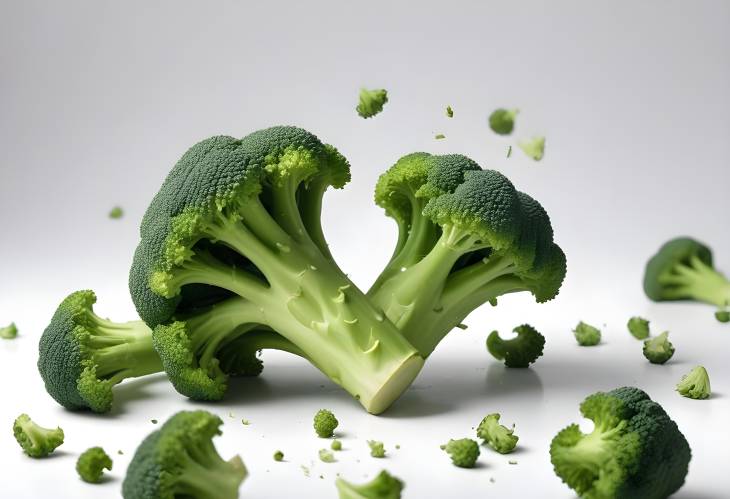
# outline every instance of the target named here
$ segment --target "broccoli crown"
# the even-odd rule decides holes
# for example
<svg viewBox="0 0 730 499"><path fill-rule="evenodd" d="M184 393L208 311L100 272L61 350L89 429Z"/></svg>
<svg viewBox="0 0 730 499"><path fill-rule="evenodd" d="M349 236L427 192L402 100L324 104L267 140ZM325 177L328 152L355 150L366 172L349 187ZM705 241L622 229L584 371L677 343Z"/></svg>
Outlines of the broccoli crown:
<svg viewBox="0 0 730 499"><path fill-rule="evenodd" d="M552 441L550 450L551 460L557 475L581 497L589 499L658 499L668 497L683 485L691 455L690 447L682 434L660 405L650 399L648 395L638 388L624 387L607 392L598 392L586 398L579 407L583 416L593 421L595 430L588 434L583 434L577 424L572 424L558 433Z"/></svg>
<svg viewBox="0 0 730 499"><path fill-rule="evenodd" d="M630 318L627 324L628 331L637 339L642 340L649 338L650 332L649 321L641 317L636 316Z"/></svg>
<svg viewBox="0 0 730 499"><path fill-rule="evenodd" d="M508 428L499 424L500 414L494 413L486 416L480 423L477 428L477 436L485 441L488 445L501 454L506 454L512 452L516 446L519 439L518 435L514 435L514 427Z"/></svg>
<svg viewBox="0 0 730 499"><path fill-rule="evenodd" d="M16 324L14 322L6 326L0 328L0 338L5 339L13 339L17 337L18 331Z"/></svg>
<svg viewBox="0 0 730 499"><path fill-rule="evenodd" d="M368 440L367 442L370 449L370 453L372 457L377 458L384 458L386 453L383 442L382 441Z"/></svg>
<svg viewBox="0 0 730 499"><path fill-rule="evenodd" d="M238 488L247 475L246 467L238 456L228 461L222 460L211 439L220 434L221 418L205 411L182 411L174 415L157 430L146 437L137 449L133 458L129 465L122 487L122 494L125 499L144 499L151 498L172 499L176 497L193 497L203 499L234 499L238 497Z"/></svg>
<svg viewBox="0 0 730 499"><path fill-rule="evenodd" d="M576 339L580 346L594 346L601 342L601 331L597 328L582 321L581 320L573 331Z"/></svg>
<svg viewBox="0 0 730 499"><path fill-rule="evenodd" d="M313 421L313 426L317 435L322 438L330 438L334 435L334 431L339 424L337 419L333 413L326 409L320 409L315 415Z"/></svg>
<svg viewBox="0 0 730 499"><path fill-rule="evenodd" d="M388 101L387 91L384 89L374 89L370 90L362 88L359 95L359 102L356 108L357 113L364 118L369 118L374 116L381 112L384 106Z"/></svg>
<svg viewBox="0 0 730 499"><path fill-rule="evenodd" d="M684 375L676 386L676 390L683 396L694 399L705 399L710 397L711 393L710 379L706 370L703 366L695 366L688 374Z"/></svg>
<svg viewBox="0 0 730 499"><path fill-rule="evenodd" d="M669 360L673 356L675 349L672 344L668 339L668 333L666 331L653 338L644 341L643 350L643 354L651 363L658 364L663 364Z"/></svg>
<svg viewBox="0 0 730 499"><path fill-rule="evenodd" d="M25 453L29 456L35 458L41 458L49 455L59 446L64 442L64 431L59 427L55 429L47 429L40 426L33 422L27 414L20 414L13 423L13 431L15 438Z"/></svg>
<svg viewBox="0 0 730 499"><path fill-rule="evenodd" d="M101 447L92 447L83 452L79 457L76 464L76 470L83 481L90 483L99 483L104 473L104 469L108 470L112 470L113 463L112 460Z"/></svg>
<svg viewBox="0 0 730 499"><path fill-rule="evenodd" d="M508 135L513 131L516 117L519 111L518 109L511 109L511 110L500 108L492 112L489 117L489 126L494 132L500 135Z"/></svg>
<svg viewBox="0 0 730 499"><path fill-rule="evenodd" d="M479 444L472 439L464 438L463 439L451 440L441 448L450 456L452 461L455 466L465 468L473 468L480 454Z"/></svg>
<svg viewBox="0 0 730 499"><path fill-rule="evenodd" d="M492 331L488 337L486 343L488 351L498 360L503 360L507 367L521 368L525 368L542 356L545 343L545 337L534 328L528 324L523 324L512 329L518 335L510 340L503 340L497 331Z"/></svg>
<svg viewBox="0 0 730 499"><path fill-rule="evenodd" d="M383 469L375 478L366 484L358 485L353 484L347 481L342 478L338 478L335 483L339 494L339 499L400 499L404 485L401 480L391 475Z"/></svg>

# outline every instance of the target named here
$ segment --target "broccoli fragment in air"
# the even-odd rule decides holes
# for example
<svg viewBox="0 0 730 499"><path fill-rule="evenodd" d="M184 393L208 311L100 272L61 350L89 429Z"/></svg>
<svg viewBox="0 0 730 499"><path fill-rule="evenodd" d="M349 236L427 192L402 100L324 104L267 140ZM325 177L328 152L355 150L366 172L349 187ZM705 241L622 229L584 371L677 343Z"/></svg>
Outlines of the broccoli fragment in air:
<svg viewBox="0 0 730 499"><path fill-rule="evenodd" d="M104 473L104 469L112 470L113 461L106 452L100 447L93 447L88 449L79 456L76 465L76 470L83 481L90 483L100 483Z"/></svg>
<svg viewBox="0 0 730 499"><path fill-rule="evenodd" d="M725 323L730 322L730 310L724 309L720 309L722 310L717 310L715 313L715 317L718 322Z"/></svg>
<svg viewBox="0 0 730 499"><path fill-rule="evenodd" d="M122 208L118 206L114 206L110 211L108 215L109 218L114 219L118 219L122 218L124 213Z"/></svg>
<svg viewBox="0 0 730 499"><path fill-rule="evenodd" d="M273 459L278 462L279 462L283 461L284 455L284 454L282 451L278 450L273 454Z"/></svg>
<svg viewBox="0 0 730 499"><path fill-rule="evenodd" d="M462 438L464 439L452 440L440 447L450 456L453 464L458 467L467 468L473 468L480 454L479 446L476 441L466 438Z"/></svg>
<svg viewBox="0 0 730 499"><path fill-rule="evenodd" d="M489 117L489 126L494 132L500 135L508 135L513 131L516 117L519 112L519 109L507 109L499 108L491 113Z"/></svg>
<svg viewBox="0 0 730 499"><path fill-rule="evenodd" d="M580 321L573 331L578 344L582 346L594 346L601 342L601 331L595 327Z"/></svg>
<svg viewBox="0 0 730 499"><path fill-rule="evenodd" d="M368 440L367 442L370 449L370 453L372 457L377 458L384 458L386 453L383 442L379 441L372 440Z"/></svg>
<svg viewBox="0 0 730 499"><path fill-rule="evenodd" d="M359 485L352 484L342 478L338 478L335 483L339 494L339 499L400 499L404 485L402 481L383 470L371 481L365 484Z"/></svg>
<svg viewBox="0 0 730 499"><path fill-rule="evenodd" d="M15 438L25 453L29 456L35 458L39 458L48 456L59 446L64 442L64 431L59 426L55 429L47 429L40 426L33 422L27 414L20 414L13 423L13 431Z"/></svg>
<svg viewBox="0 0 730 499"><path fill-rule="evenodd" d="M649 326L650 322L642 317L635 316L630 318L627 324L627 327L629 331L636 339L643 340L648 338L650 334L650 328Z"/></svg>
<svg viewBox="0 0 730 499"><path fill-rule="evenodd" d="M514 435L514 424L511 429L499 424L500 414L494 413L486 416L480 423L477 428L477 436L485 441L491 447L496 451L502 454L506 454L512 452L516 446L519 439L518 435Z"/></svg>
<svg viewBox="0 0 730 499"><path fill-rule="evenodd" d="M331 444L331 449L335 451L338 451L342 450L342 444L340 440L334 439Z"/></svg>
<svg viewBox="0 0 730 499"><path fill-rule="evenodd" d="M376 89L370 90L363 88L361 88L359 96L359 103L356 108L357 113L364 118L369 118L374 116L381 112L384 106L388 101L387 91L384 89Z"/></svg>
<svg viewBox="0 0 730 499"><path fill-rule="evenodd" d="M442 133L437 133L439 134L435 134L434 138L437 140L441 140L446 138L446 136Z"/></svg>
<svg viewBox="0 0 730 499"><path fill-rule="evenodd" d="M313 424L315 431L320 438L329 438L334 435L334 431L338 425L338 421L332 412L326 409L321 409L314 416Z"/></svg>
<svg viewBox="0 0 730 499"><path fill-rule="evenodd" d="M546 138L541 136L518 142L518 145L523 152L529 157L535 161L539 161L544 158L545 144Z"/></svg>
<svg viewBox="0 0 730 499"><path fill-rule="evenodd" d="M328 463L332 463L336 462L334 455L330 450L326 449L320 449L318 453L319 459L323 462Z"/></svg>
<svg viewBox="0 0 730 499"><path fill-rule="evenodd" d="M545 337L534 328L528 324L523 324L512 329L517 335L516 337L508 340L503 340L497 331L493 331L488 337L486 343L487 348L491 355L498 360L503 360L507 367L516 368L525 368L535 361L543 354L543 350L545 343Z"/></svg>
<svg viewBox="0 0 730 499"><path fill-rule="evenodd" d="M696 366L687 374L683 376L675 388L682 396L694 399L705 399L710 397L711 393L711 389L709 377L706 369L702 366Z"/></svg>
<svg viewBox="0 0 730 499"><path fill-rule="evenodd" d="M669 360L673 356L675 349L672 344L668 339L668 333L666 331L653 338L644 341L643 352L644 356L652 363L657 364L663 364Z"/></svg>
<svg viewBox="0 0 730 499"><path fill-rule="evenodd" d="M454 114L452 107L449 104L446 108L446 116L450 118L452 118Z"/></svg>
<svg viewBox="0 0 730 499"><path fill-rule="evenodd" d="M16 324L13 322L6 326L0 328L0 338L5 339L13 339L17 337L18 331Z"/></svg>

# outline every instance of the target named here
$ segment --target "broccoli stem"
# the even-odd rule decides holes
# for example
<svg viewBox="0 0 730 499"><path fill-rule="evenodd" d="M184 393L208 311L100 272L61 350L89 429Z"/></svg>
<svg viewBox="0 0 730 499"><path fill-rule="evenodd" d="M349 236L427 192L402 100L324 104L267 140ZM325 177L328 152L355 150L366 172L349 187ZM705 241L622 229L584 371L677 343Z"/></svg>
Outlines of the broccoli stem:
<svg viewBox="0 0 730 499"><path fill-rule="evenodd" d="M671 273L665 274L659 278L660 283L671 286L665 293L668 299L680 299L685 298L689 295L700 301L720 307L730 304L730 282L724 275L705 263L698 256L694 255L689 258L688 262L674 266Z"/></svg>
<svg viewBox="0 0 730 499"><path fill-rule="evenodd" d="M615 456L616 442L621 435L627 421L621 421L617 426L610 428L602 428L597 425L593 432L584 436L578 440L574 446L562 448L557 453L555 458L575 469L575 473L589 473L592 477L591 482L599 478L600 472L607 462Z"/></svg>
<svg viewBox="0 0 730 499"><path fill-rule="evenodd" d="M224 461L214 449L206 449L196 452L189 449L187 453L183 453L180 457L180 472L175 475L176 484L175 491L175 496L193 497L201 499L233 499L238 497L238 490L243 479L247 473L240 458L236 457L229 461Z"/></svg>

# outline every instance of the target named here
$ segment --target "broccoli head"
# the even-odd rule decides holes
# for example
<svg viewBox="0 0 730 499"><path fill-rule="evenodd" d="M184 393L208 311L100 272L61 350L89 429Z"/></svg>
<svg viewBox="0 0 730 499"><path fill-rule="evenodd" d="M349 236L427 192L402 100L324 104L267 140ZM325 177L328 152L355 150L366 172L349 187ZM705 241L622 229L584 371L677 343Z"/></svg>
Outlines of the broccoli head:
<svg viewBox="0 0 730 499"><path fill-rule="evenodd" d="M507 109L499 108L491 113L488 120L490 128L496 133L500 135L509 135L513 132L516 117L520 110L516 109Z"/></svg>
<svg viewBox="0 0 730 499"><path fill-rule="evenodd" d="M387 91L384 89L375 89L369 90L365 88L361 88L359 96L359 102L356 108L357 113L363 118L370 118L380 113L385 105L388 101Z"/></svg>
<svg viewBox="0 0 730 499"><path fill-rule="evenodd" d="M675 389L683 396L694 399L705 399L710 397L711 393L711 389L709 377L706 369L702 366L697 366L691 370L688 374L683 376Z"/></svg>
<svg viewBox="0 0 730 499"><path fill-rule="evenodd" d="M652 363L657 364L663 364L669 360L673 356L675 349L672 344L668 339L668 333L666 331L653 338L644 341L643 352L644 356Z"/></svg>
<svg viewBox="0 0 730 499"><path fill-rule="evenodd" d="M4 327L0 327L0 338L5 339L13 339L17 337L18 331L16 324L14 322Z"/></svg>
<svg viewBox="0 0 730 499"><path fill-rule="evenodd" d="M20 414L13 423L13 431L15 438L25 453L29 456L35 458L39 458L48 456L59 446L64 442L64 431L59 426L55 429L47 429L40 426L33 422L27 414Z"/></svg>
<svg viewBox="0 0 730 499"><path fill-rule="evenodd" d="M494 413L486 416L480 423L477 428L477 436L485 441L491 447L496 451L502 454L506 454L512 452L516 446L519 439L518 435L514 435L514 427L508 428L499 424L500 414Z"/></svg>
<svg viewBox="0 0 730 499"><path fill-rule="evenodd" d="M338 478L335 483L339 495L339 499L400 499L404 485L402 481L383 470L371 481L365 484L359 485L352 484L342 478Z"/></svg>
<svg viewBox="0 0 730 499"><path fill-rule="evenodd" d="M238 488L247 475L247 471L239 455L225 462L218 453L212 441L214 437L221 434L220 427L223 422L219 417L208 412L200 411L183 411L174 415L157 430L146 437L137 449L133 458L129 465L122 487L122 494L125 499L192 497L199 499L234 499L238 497Z"/></svg>
<svg viewBox="0 0 730 499"><path fill-rule="evenodd" d="M636 316L630 318L627 324L627 327L629 331L636 339L643 340L647 339L649 337L650 333L649 321L641 317Z"/></svg>
<svg viewBox="0 0 730 499"><path fill-rule="evenodd" d="M691 455L690 448L685 438L660 405L650 399L648 395L638 388L624 387L607 392L598 392L586 398L579 407L583 416L593 421L595 429L589 434L583 434L577 424L571 424L556 435L552 441L550 449L551 462L557 475L581 497L589 499L660 499L668 497L681 487L686 476Z"/></svg>
<svg viewBox="0 0 730 499"><path fill-rule="evenodd" d="M76 470L83 481L90 483L99 483L104 473L104 469L108 470L112 469L113 463L111 459L101 447L92 447L81 454L78 459L76 465Z"/></svg>
<svg viewBox="0 0 730 499"><path fill-rule="evenodd" d="M601 342L601 331L597 328L582 321L581 320L573 331L575 338L580 346L594 346Z"/></svg>
<svg viewBox="0 0 730 499"><path fill-rule="evenodd" d="M330 411L325 409L321 409L314 416L313 424L315 431L320 438L330 438L334 435L334 431L337 427L339 423L334 414Z"/></svg>
<svg viewBox="0 0 730 499"><path fill-rule="evenodd" d="M458 467L467 468L473 468L480 454L479 446L476 441L466 438L455 440L449 440L449 442L441 447L451 458L453 464Z"/></svg>
<svg viewBox="0 0 730 499"><path fill-rule="evenodd" d="M486 345L489 352L498 360L503 360L507 367L516 368L525 368L542 356L545 343L545 337L534 328L528 324L523 324L512 329L518 336L508 340L503 340L497 331L493 331L487 338Z"/></svg>

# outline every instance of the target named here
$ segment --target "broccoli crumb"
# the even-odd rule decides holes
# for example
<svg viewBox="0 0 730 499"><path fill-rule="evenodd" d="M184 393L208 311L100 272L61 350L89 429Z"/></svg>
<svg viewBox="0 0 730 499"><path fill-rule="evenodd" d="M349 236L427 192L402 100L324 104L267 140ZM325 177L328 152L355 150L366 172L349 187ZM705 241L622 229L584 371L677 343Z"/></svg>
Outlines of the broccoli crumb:
<svg viewBox="0 0 730 499"><path fill-rule="evenodd" d="M342 444L340 440L334 439L331 444L331 449L337 451L341 451L342 449Z"/></svg>
<svg viewBox="0 0 730 499"><path fill-rule="evenodd" d="M247 426L251 424L249 420L245 419L242 419L241 421L242 425Z"/></svg>
<svg viewBox="0 0 730 499"><path fill-rule="evenodd" d="M119 455L123 455L124 454L122 450L121 449L117 451L118 456Z"/></svg>
<svg viewBox="0 0 730 499"><path fill-rule="evenodd" d="M18 331L16 324L13 322L7 326L0 328L0 338L5 339L13 339L17 337Z"/></svg>
<svg viewBox="0 0 730 499"><path fill-rule="evenodd" d="M500 135L508 135L513 131L516 117L519 112L518 108L509 110L501 108L492 112L489 118L489 126L494 132Z"/></svg>
<svg viewBox="0 0 730 499"><path fill-rule="evenodd" d="M356 108L357 113L363 118L369 118L374 116L381 112L384 106L388 101L387 91L384 89L376 89L370 90L362 88L359 95L359 102Z"/></svg>
<svg viewBox="0 0 730 499"><path fill-rule="evenodd" d="M396 444L395 446L396 447L394 448L399 450L401 448L400 444Z"/></svg>
<svg viewBox="0 0 730 499"><path fill-rule="evenodd" d="M301 468L306 478L310 476L310 470L307 466L303 465L300 465Z"/></svg>
<svg viewBox="0 0 730 499"><path fill-rule="evenodd" d="M545 147L545 137L533 137L532 139L521 141L518 144L521 150L529 157L535 161L539 161L543 159L544 155Z"/></svg>
<svg viewBox="0 0 730 499"><path fill-rule="evenodd" d="M151 421L150 419L151 423L155 425L158 424L158 420L156 419L151 419Z"/></svg>
<svg viewBox="0 0 730 499"><path fill-rule="evenodd" d="M273 454L273 459L278 462L279 462L283 461L284 455L284 454L282 451L278 450Z"/></svg>
<svg viewBox="0 0 730 499"><path fill-rule="evenodd" d="M601 342L601 331L595 327L580 321L573 331L577 341L580 346L594 346Z"/></svg>
<svg viewBox="0 0 730 499"><path fill-rule="evenodd" d="M115 206L109 211L108 216L111 219L118 219L122 218L124 213L122 208L118 206Z"/></svg>
<svg viewBox="0 0 730 499"><path fill-rule="evenodd" d="M509 145L507 151L506 158L510 158L511 156L512 151L512 147L513 146Z"/></svg>
<svg viewBox="0 0 730 499"><path fill-rule="evenodd" d="M466 438L462 439L456 440L451 440L446 444L439 447L449 454L454 465L458 467L467 468L473 468L480 454L479 446L476 441Z"/></svg>
<svg viewBox="0 0 730 499"><path fill-rule="evenodd" d="M90 483L100 483L104 473L104 469L111 470L113 463L111 459L101 447L92 447L81 454L76 463L76 470L83 481Z"/></svg>
<svg viewBox="0 0 730 499"><path fill-rule="evenodd" d="M449 104L446 108L446 115L448 118L452 118L454 114L452 107Z"/></svg>
<svg viewBox="0 0 730 499"><path fill-rule="evenodd" d="M467 325L463 323L460 323L455 326L455 327L460 328L458 329L464 330L468 329L468 325Z"/></svg>
<svg viewBox="0 0 730 499"><path fill-rule="evenodd" d="M315 414L313 424L316 434L322 438L330 438L334 435L334 431L338 425L338 421L332 412L326 409L321 409Z"/></svg>
<svg viewBox="0 0 730 499"><path fill-rule="evenodd" d="M372 457L377 458L384 458L386 453L383 442L379 441L369 440L367 442L370 448L370 453Z"/></svg>
<svg viewBox="0 0 730 499"><path fill-rule="evenodd" d="M439 133L437 134L433 137L437 140L445 139L446 137L443 133Z"/></svg>
<svg viewBox="0 0 730 499"><path fill-rule="evenodd" d="M515 465L519 463L515 460L510 460L509 459L508 464L513 465Z"/></svg>
<svg viewBox="0 0 730 499"><path fill-rule="evenodd" d="M321 461L327 463L332 463L336 462L334 455L330 450L324 448L319 450L318 454Z"/></svg>
<svg viewBox="0 0 730 499"><path fill-rule="evenodd" d="M649 338L650 332L649 321L641 317L636 316L630 318L627 324L628 331L637 339L642 340Z"/></svg>

